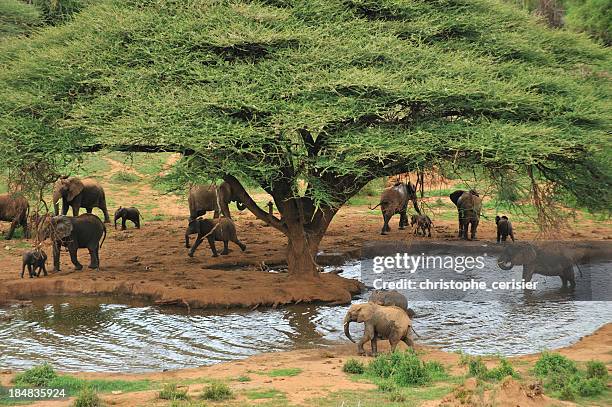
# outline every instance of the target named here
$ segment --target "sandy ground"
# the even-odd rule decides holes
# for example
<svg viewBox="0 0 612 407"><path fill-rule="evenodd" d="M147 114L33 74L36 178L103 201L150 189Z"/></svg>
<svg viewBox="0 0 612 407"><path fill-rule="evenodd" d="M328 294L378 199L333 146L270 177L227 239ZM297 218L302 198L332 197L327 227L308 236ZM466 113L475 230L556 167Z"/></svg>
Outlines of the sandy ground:
<svg viewBox="0 0 612 407"><path fill-rule="evenodd" d="M238 361L199 368L156 373L138 374L120 374L88 373L76 374L80 377L90 379L153 380L163 382L173 382L204 378L208 379L229 380L231 388L238 394L246 390L272 388L284 392L291 405L297 404L316 405L316 399L337 391L354 391L374 389L374 384L352 380L342 369L343 363L349 358L356 358L367 363L372 357L357 356L355 345L347 344L324 349L314 349L262 354ZM583 362L596 359L612 365L612 324L608 324L592 334L584 337L576 344L556 351L574 360ZM497 406L519 406L574 405L556 400L552 400L545 396L533 397L526 396L528 384L520 384L514 381L509 383L501 383L492 403ZM101 397L109 405L129 407L167 405L167 401L159 400L155 390L122 394L105 394ZM459 367L459 355L417 345L417 350L421 353L424 360L435 360L449 368L452 374L457 375L465 373L465 367ZM539 355L528 355L508 359L522 375L526 375ZM265 373L280 368L299 368L303 371L294 377L269 377ZM70 405L70 401L46 401L32 404L41 407L57 407ZM454 405L453 394L434 402L427 402L424 406ZM193 384L186 387L193 396L200 392L205 384ZM0 383L9 385L12 374L8 373L0 375ZM388 351L388 342L380 341L379 350ZM245 375L252 379L248 382L237 382L236 378ZM469 379L463 386L470 388ZM490 364L494 364L493 358L489 358ZM237 401L241 401L240 395Z"/></svg>

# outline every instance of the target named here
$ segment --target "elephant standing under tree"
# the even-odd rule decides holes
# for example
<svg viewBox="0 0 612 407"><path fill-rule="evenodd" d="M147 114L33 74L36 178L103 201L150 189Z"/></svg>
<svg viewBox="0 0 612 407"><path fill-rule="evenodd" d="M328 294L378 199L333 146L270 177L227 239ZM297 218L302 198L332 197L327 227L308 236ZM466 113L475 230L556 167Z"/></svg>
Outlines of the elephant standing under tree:
<svg viewBox="0 0 612 407"><path fill-rule="evenodd" d="M222 241L224 244L224 248L220 255L226 255L229 253L228 246L228 242L231 241L238 245L242 251L246 251L246 246L237 237L235 226L232 220L228 218L220 218L216 219L196 219L190 221L185 233L185 245L189 249L189 235L197 233L198 235L194 244L189 251L189 256L193 257L195 251L205 238L208 240L214 258L218 256L215 244L215 241Z"/></svg>
<svg viewBox="0 0 612 407"><path fill-rule="evenodd" d="M380 205L384 223L381 232L382 235L386 235L390 231L389 222L392 217L396 214L400 214L399 229L403 229L408 225L407 206L409 201L412 201L415 209L419 214L421 213L417 203L416 187L411 183L402 183L398 182L391 187L386 188L381 195L380 202L373 209L374 209Z"/></svg>
<svg viewBox="0 0 612 407"><path fill-rule="evenodd" d="M77 177L62 177L54 183L53 196L53 200L55 215L59 215L59 206L58 201L62 198L62 215L66 215L68 211L68 207L72 207L73 216L78 216L80 208L85 208L87 213L91 213L94 207L101 209L104 215L104 223L110 223L110 219L107 208L104 189L93 179L81 179Z"/></svg>
<svg viewBox="0 0 612 407"><path fill-rule="evenodd" d="M548 276L560 276L563 287L567 287L568 282L573 289L576 284L572 261L560 251L554 249L540 248L528 243L522 244L516 243L511 245L507 245L504 250L498 257L498 266L503 270L510 270L516 265L523 265L522 278L527 282L531 281L533 274L538 274Z"/></svg>
<svg viewBox="0 0 612 407"><path fill-rule="evenodd" d="M498 243L506 241L509 235L514 243L515 240L512 224L509 220L507 216L496 216L495 219L497 230L497 241Z"/></svg>
<svg viewBox="0 0 612 407"><path fill-rule="evenodd" d="M458 212L459 233L457 237L468 240L468 228L471 224L470 237L471 240L477 240L477 229L482 207L482 200L475 190L466 191L458 190L450 194L451 201L457 206Z"/></svg>
<svg viewBox="0 0 612 407"><path fill-rule="evenodd" d="M377 339L388 339L391 346L391 351L395 351L399 342L402 341L412 348L414 344L412 338L412 322L404 310L398 307L392 306L383 306L369 302L368 303L354 304L350 307L343 321L344 327L344 332L348 339L355 342L352 338L349 331L349 326L351 322L365 323L364 335L357 344L358 352L361 356L365 354L363 346L366 342L370 341L373 355L377 355Z"/></svg>
<svg viewBox="0 0 612 407"><path fill-rule="evenodd" d="M208 211L214 212L214 218L218 218L221 213L226 217L231 219L231 214L229 210L229 203L235 201L238 210L243 211L246 207L236 196L229 183L223 182L218 187L214 184L194 186L189 190L188 200L190 215L189 219L192 220L204 215Z"/></svg>
<svg viewBox="0 0 612 407"><path fill-rule="evenodd" d="M70 217L62 215L54 216L46 219L42 229L42 237L41 241L50 237L53 242L53 255L54 271L60 272L60 250L62 246L67 248L76 270L81 270L82 266L78 261L77 254L78 248L87 248L90 254L90 261L89 268L94 269L98 269L100 264L99 257L99 249L101 248L106 236L106 228L103 222L96 216L92 214L83 214L77 217Z"/></svg>
<svg viewBox="0 0 612 407"><path fill-rule="evenodd" d="M4 194L0 194L0 221L6 221L11 222L10 228L5 238L7 240L11 239L17 226L22 226L24 233L24 237L29 238L29 232L27 222L28 220L29 204L26 198L22 195L18 193L6 193Z"/></svg>

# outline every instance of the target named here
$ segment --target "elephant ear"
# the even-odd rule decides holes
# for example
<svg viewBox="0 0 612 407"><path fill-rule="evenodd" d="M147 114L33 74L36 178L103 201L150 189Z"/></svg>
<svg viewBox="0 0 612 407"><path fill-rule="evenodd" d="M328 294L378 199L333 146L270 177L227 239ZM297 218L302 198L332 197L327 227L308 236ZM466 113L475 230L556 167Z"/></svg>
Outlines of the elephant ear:
<svg viewBox="0 0 612 407"><path fill-rule="evenodd" d="M361 323L365 322L371 319L373 315L374 309L374 308L373 304L369 303L364 303L366 304L359 304L359 306L356 311L356 322Z"/></svg>
<svg viewBox="0 0 612 407"><path fill-rule="evenodd" d="M60 178L54 183L53 192L53 204L57 203L60 199L62 195L62 186L64 181Z"/></svg>
<svg viewBox="0 0 612 407"><path fill-rule="evenodd" d="M454 204L457 205L459 198L463 195L465 191L463 190L457 190L455 191L449 195L449 197Z"/></svg>
<svg viewBox="0 0 612 407"><path fill-rule="evenodd" d="M69 202L75 199L76 196L81 193L84 187L83 183L82 182L79 178L73 177L67 182L69 182L68 187L68 192L67 199Z"/></svg>
<svg viewBox="0 0 612 407"><path fill-rule="evenodd" d="M72 223L68 217L63 215L59 215L52 218L51 227L53 228L52 235L57 239L64 239L70 236L72 232L73 228Z"/></svg>

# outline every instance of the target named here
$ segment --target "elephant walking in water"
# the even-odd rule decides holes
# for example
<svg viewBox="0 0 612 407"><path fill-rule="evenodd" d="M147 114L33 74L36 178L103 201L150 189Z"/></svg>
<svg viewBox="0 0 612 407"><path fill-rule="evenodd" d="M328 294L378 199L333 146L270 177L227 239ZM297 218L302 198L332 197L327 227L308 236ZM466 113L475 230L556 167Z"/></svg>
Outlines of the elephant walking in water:
<svg viewBox="0 0 612 407"><path fill-rule="evenodd" d="M382 193L379 204L370 209L374 209L380 205L384 223L381 231L381 235L385 235L390 231L389 222L392 217L396 214L400 214L399 229L403 230L408 225L407 206L409 201L412 201L415 209L419 215L421 212L417 203L416 187L411 183L401 183L399 182L394 185L385 189Z"/></svg>
<svg viewBox="0 0 612 407"><path fill-rule="evenodd" d="M534 245L526 243L522 244L516 243L511 245L507 245L504 250L498 257L498 266L503 270L510 270L516 265L523 265L522 278L527 282L531 281L533 274L538 274L548 276L560 276L564 289L569 284L573 289L576 284L572 261L560 251L550 248L540 248Z"/></svg>
<svg viewBox="0 0 612 407"><path fill-rule="evenodd" d="M110 219L107 208L104 189L93 179L81 179L77 177L62 177L55 182L53 192L53 202L55 215L59 215L59 205L58 200L62 199L62 215L66 215L68 211L68 207L72 207L73 216L78 216L80 208L85 208L87 213L91 213L94 207L100 208L104 215L104 223L110 223Z"/></svg>
<svg viewBox="0 0 612 407"><path fill-rule="evenodd" d="M482 200L475 190L466 191L458 190L450 194L451 201L457 206L458 212L458 218L459 230L458 237L467 240L468 238L468 228L471 224L470 237L471 240L476 240L477 229L481 212L482 204Z"/></svg>

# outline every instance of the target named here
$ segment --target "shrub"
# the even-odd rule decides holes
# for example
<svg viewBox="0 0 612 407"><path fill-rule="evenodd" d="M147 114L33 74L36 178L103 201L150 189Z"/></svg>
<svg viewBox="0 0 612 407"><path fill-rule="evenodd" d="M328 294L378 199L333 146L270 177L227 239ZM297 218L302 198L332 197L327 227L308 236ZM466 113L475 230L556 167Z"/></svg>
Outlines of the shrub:
<svg viewBox="0 0 612 407"><path fill-rule="evenodd" d="M80 391L77 396L73 404L73 407L101 407L103 404L95 391L89 387L86 387Z"/></svg>
<svg viewBox="0 0 612 407"><path fill-rule="evenodd" d="M608 373L606 365L603 362L594 360L587 362L587 378L599 378L607 381Z"/></svg>
<svg viewBox="0 0 612 407"><path fill-rule="evenodd" d="M187 400L189 397L186 390L178 389L176 384L165 384L161 391L159 393L158 398L165 400Z"/></svg>
<svg viewBox="0 0 612 407"><path fill-rule="evenodd" d="M481 357L477 357L473 358L470 358L467 363L468 365L468 371L470 376L479 377L483 377L487 371L487 368L483 361Z"/></svg>
<svg viewBox="0 0 612 407"><path fill-rule="evenodd" d="M363 374L365 371L365 365L361 362L355 359L349 359L344 363L343 367L343 371L350 374Z"/></svg>
<svg viewBox="0 0 612 407"><path fill-rule="evenodd" d="M200 397L207 400L216 401L221 401L230 399L234 398L233 392L231 390L226 384L216 382L212 383L205 388Z"/></svg>
<svg viewBox="0 0 612 407"><path fill-rule="evenodd" d="M383 392L389 393L398 391L398 388L396 384L391 380L387 379L388 380L383 380L377 383L378 389Z"/></svg>
<svg viewBox="0 0 612 407"><path fill-rule="evenodd" d="M395 352L378 356L368 365L367 372L374 376L387 379L391 379L397 384L401 386L426 384L432 380L432 372L428 369L428 365L422 362L412 350L402 352ZM438 369L442 366L435 366L434 369Z"/></svg>
<svg viewBox="0 0 612 407"><path fill-rule="evenodd" d="M557 353L543 352L534 367L534 371L537 376L545 376L557 373L575 373L577 369L575 362Z"/></svg>
<svg viewBox="0 0 612 407"><path fill-rule="evenodd" d="M440 362L436 361L431 361L429 362L425 362L425 366L426 370L428 370L432 376L432 379L439 379L447 377L447 374L444 367Z"/></svg>
<svg viewBox="0 0 612 407"><path fill-rule="evenodd" d="M607 388L606 384L602 379L593 377L594 378L588 378L580 377L578 381L575 383L575 387L579 395L585 397L590 397L598 395L604 392Z"/></svg>
<svg viewBox="0 0 612 407"><path fill-rule="evenodd" d="M468 375L484 380L491 380L498 381L508 376L516 377L518 375L510 363L506 359L502 358L498 366L492 369L488 369L481 357L474 357L469 359L467 363L468 367Z"/></svg>
<svg viewBox="0 0 612 407"><path fill-rule="evenodd" d="M48 387L51 382L52 381L57 378L57 374L49 363L44 363L44 364L37 366L27 370L22 373L18 374L14 379L14 384L17 386L25 386L44 387Z"/></svg>

